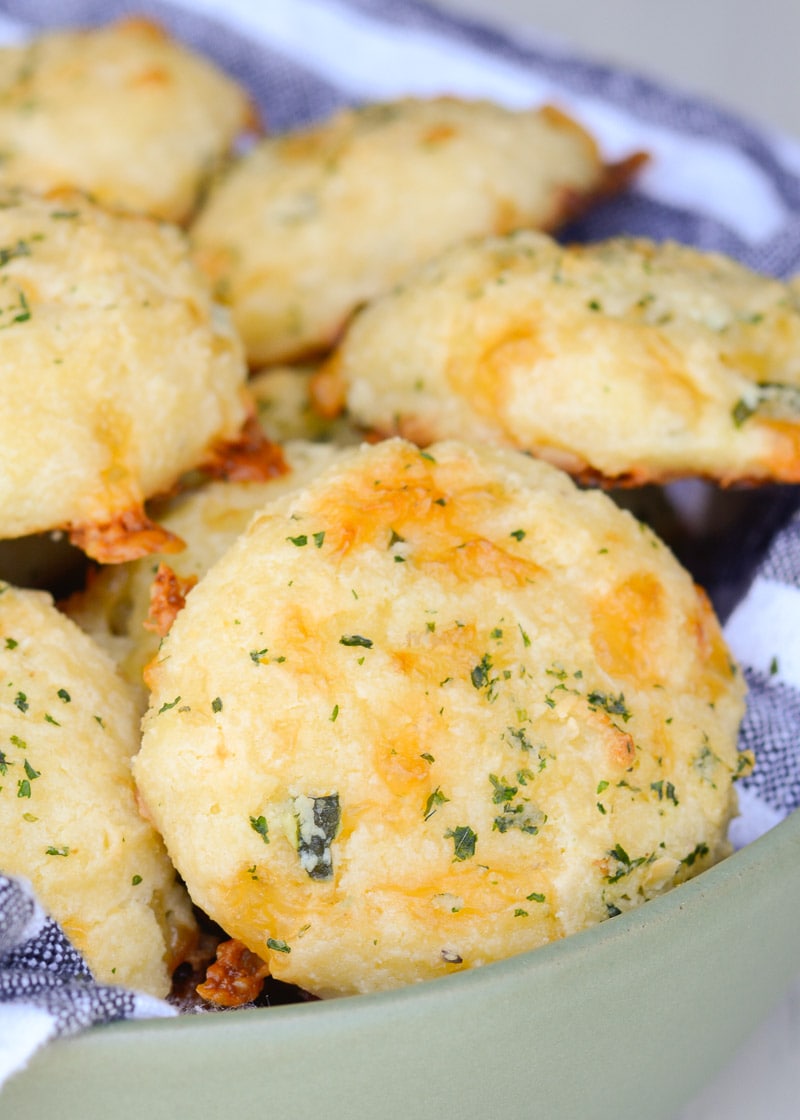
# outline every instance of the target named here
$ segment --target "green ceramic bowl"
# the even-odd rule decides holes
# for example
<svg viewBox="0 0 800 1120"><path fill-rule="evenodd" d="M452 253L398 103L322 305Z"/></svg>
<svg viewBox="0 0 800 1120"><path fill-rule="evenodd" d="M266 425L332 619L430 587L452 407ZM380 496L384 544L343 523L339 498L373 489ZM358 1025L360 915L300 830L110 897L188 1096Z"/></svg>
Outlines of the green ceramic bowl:
<svg viewBox="0 0 800 1120"><path fill-rule="evenodd" d="M102 1027L47 1047L0 1093L0 1116L22 1120L101 1120L262 1117L325 1120L496 1120L596 1120L668 1120L721 1068L784 990L798 967L797 930L800 925L800 810L763 837L695 879L629 913L547 947L499 963L391 993L264 1009Z"/></svg>

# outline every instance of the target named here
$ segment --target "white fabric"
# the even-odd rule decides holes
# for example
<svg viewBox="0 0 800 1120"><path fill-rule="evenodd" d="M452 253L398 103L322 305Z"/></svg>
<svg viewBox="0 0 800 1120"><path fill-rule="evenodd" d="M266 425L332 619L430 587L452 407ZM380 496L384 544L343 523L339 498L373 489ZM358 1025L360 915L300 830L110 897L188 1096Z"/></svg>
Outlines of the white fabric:
<svg viewBox="0 0 800 1120"><path fill-rule="evenodd" d="M734 655L753 669L800 690L800 588L759 576L754 581L746 597L733 612L726 625L726 637Z"/></svg>
<svg viewBox="0 0 800 1120"><path fill-rule="evenodd" d="M12 1073L24 1068L35 1052L55 1034L56 1026L53 1016L46 1010L29 1004L15 1002L0 1004L0 1087Z"/></svg>
<svg viewBox="0 0 800 1120"><path fill-rule="evenodd" d="M641 188L660 200L721 218L746 239L766 238L777 232L788 214L767 178L734 147L720 143L693 140L682 133L639 123L635 118L596 98L577 96L527 67L515 65L441 35L419 30L395 30L387 37L385 24L337 3L318 0L260 3L255 0L193 0L192 8L214 14L224 11L225 19L248 34L254 34L323 75L357 98L389 98L403 93L429 95L443 92L471 96L485 96L515 107L552 100L578 115L599 138L609 159L620 159L637 147L653 154L652 169L644 174Z"/></svg>

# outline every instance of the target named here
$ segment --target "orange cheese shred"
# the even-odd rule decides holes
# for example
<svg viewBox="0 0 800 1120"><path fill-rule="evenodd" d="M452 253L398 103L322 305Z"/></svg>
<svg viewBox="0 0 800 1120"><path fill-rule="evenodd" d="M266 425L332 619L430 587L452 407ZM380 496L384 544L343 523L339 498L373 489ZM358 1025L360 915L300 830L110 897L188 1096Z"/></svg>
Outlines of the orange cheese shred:
<svg viewBox="0 0 800 1120"><path fill-rule="evenodd" d="M185 604L187 594L197 582L197 577L193 575L185 578L180 577L166 564L162 562L159 566L150 589L150 603L148 616L143 624L145 628L163 637L168 633L176 616Z"/></svg>

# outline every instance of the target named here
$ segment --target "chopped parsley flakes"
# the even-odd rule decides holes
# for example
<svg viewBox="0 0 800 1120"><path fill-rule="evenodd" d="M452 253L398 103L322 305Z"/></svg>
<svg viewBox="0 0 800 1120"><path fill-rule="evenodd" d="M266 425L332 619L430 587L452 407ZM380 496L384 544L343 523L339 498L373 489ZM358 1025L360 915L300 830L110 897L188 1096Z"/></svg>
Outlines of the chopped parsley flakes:
<svg viewBox="0 0 800 1120"><path fill-rule="evenodd" d="M311 879L318 881L333 879L333 867L332 844L340 826L341 812L338 792L318 797L300 796L293 799L293 809L296 822L296 846L301 865Z"/></svg>
<svg viewBox="0 0 800 1120"><path fill-rule="evenodd" d="M428 820L436 811L439 805L446 803L449 799L441 790L441 788L437 786L430 794L426 800L423 811L423 816L424 820Z"/></svg>
<svg viewBox="0 0 800 1120"><path fill-rule="evenodd" d="M454 845L454 862L461 862L475 855L477 835L469 826L458 826L454 829L449 829L444 833L444 837L453 839Z"/></svg>
<svg viewBox="0 0 800 1120"><path fill-rule="evenodd" d="M12 260L21 257L31 255L31 250L29 244L20 238L15 245L0 247L0 268L4 267Z"/></svg>
<svg viewBox="0 0 800 1120"><path fill-rule="evenodd" d="M592 710L601 709L605 711L610 715L619 715L625 723L631 718L631 713L625 704L624 695L621 691L618 696L600 691L591 691L587 697L587 703Z"/></svg>
<svg viewBox="0 0 800 1120"><path fill-rule="evenodd" d="M268 823L263 815L257 816L249 816L250 827L260 836L265 844L269 844Z"/></svg>
<svg viewBox="0 0 800 1120"><path fill-rule="evenodd" d="M617 843L614 848L607 852L608 856L612 858L615 862L616 866L607 877L608 883L614 883L649 861L649 857L637 857L632 859L627 853L621 844Z"/></svg>
<svg viewBox="0 0 800 1120"><path fill-rule="evenodd" d="M339 644L348 647L362 647L368 649L374 648L372 639L356 634L343 634L339 640Z"/></svg>
<svg viewBox="0 0 800 1120"><path fill-rule="evenodd" d="M492 660L489 654L485 653L478 664L471 670L470 677L472 684L477 689L481 689L489 685L490 681L489 675L492 667Z"/></svg>
<svg viewBox="0 0 800 1120"><path fill-rule="evenodd" d="M679 804L674 785L671 782L661 779L650 784L650 789L655 792L659 801L666 799L673 802L676 806Z"/></svg>
<svg viewBox="0 0 800 1120"><path fill-rule="evenodd" d="M709 853L708 845L700 841L692 851L687 854L680 862L688 867L693 866L697 859L704 857Z"/></svg>

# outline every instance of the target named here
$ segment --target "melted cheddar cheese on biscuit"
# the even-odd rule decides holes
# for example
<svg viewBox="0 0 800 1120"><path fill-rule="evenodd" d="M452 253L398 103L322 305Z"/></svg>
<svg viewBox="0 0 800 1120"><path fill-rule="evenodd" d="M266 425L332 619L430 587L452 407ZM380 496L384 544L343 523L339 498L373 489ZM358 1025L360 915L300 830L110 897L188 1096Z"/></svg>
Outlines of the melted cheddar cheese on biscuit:
<svg viewBox="0 0 800 1120"><path fill-rule="evenodd" d="M748 761L735 748L745 689L707 600L657 537L600 492L579 492L564 473L515 452L449 441L421 450L399 439L350 451L307 485L264 506L241 537L193 589L147 674L153 693L134 770L140 794L196 904L268 964L273 975L323 997L385 989L485 964L565 936L650 899L728 854L727 825L737 806L733 781Z"/></svg>
<svg viewBox="0 0 800 1120"><path fill-rule="evenodd" d="M541 456L579 476L631 484L695 475L730 483L741 480L800 481L800 297L797 286L756 274L725 256L675 244L623 238L566 249L544 234L522 232L462 245L407 277L398 289L360 312L316 385L317 401L331 411L345 401L355 421L388 434L399 433L420 443L460 436L516 447Z"/></svg>
<svg viewBox="0 0 800 1120"><path fill-rule="evenodd" d="M404 270L468 236L505 232L522 226L555 229L597 193L621 187L636 168L636 160L616 168L605 167L592 137L574 121L552 108L516 112L486 101L434 98L400 100L341 111L325 122L260 141L216 184L192 229L199 261L214 280L219 298L230 305L252 365L299 359L330 348L357 305L392 287Z"/></svg>

